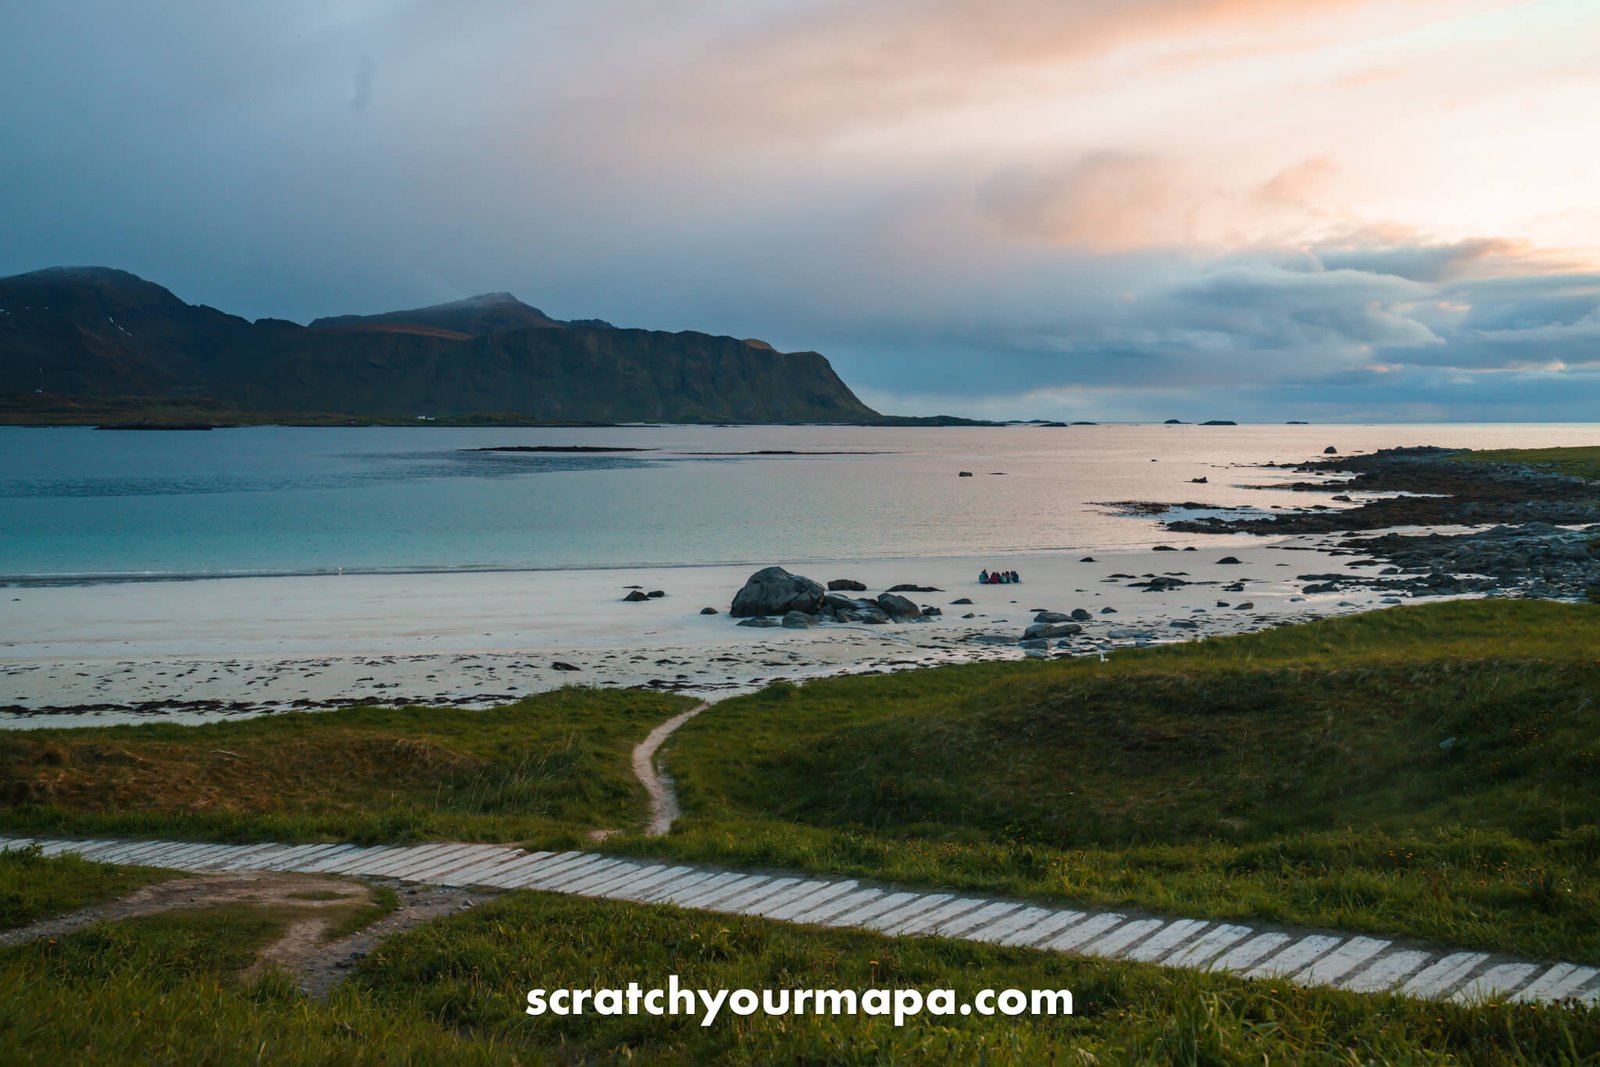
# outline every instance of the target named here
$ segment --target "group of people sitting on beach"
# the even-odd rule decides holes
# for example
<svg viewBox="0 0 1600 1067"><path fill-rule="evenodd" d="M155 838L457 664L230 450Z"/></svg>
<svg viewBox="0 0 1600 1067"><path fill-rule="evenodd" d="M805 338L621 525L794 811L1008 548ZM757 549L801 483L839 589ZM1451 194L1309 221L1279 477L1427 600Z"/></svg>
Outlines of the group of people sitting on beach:
<svg viewBox="0 0 1600 1067"><path fill-rule="evenodd" d="M1020 584L1020 575L1014 570L1003 571L997 570L993 571L985 570L980 571L979 584Z"/></svg>

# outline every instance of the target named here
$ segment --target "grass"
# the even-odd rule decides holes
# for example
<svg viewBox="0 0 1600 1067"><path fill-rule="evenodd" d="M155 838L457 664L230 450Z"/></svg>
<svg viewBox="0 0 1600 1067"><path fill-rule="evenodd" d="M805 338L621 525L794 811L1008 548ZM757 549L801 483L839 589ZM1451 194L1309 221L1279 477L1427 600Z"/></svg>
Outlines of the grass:
<svg viewBox="0 0 1600 1067"><path fill-rule="evenodd" d="M722 703L675 734L667 758L687 814L669 838L612 837L603 848L706 862L826 872L1188 915L1324 926L1544 957L1600 962L1600 613L1589 605L1476 600L1410 607L1235 637L1077 660L986 664L782 685ZM627 764L630 746L686 701L646 692L568 690L488 712L366 709L273 717L201 727L152 725L0 735L0 825L12 831L302 840L394 841L435 837L580 845L588 828L637 826L645 804Z"/></svg>
<svg viewBox="0 0 1600 1067"><path fill-rule="evenodd" d="M0 930L12 929L119 897L142 886L173 877L172 872L136 867L121 867L95 863L73 856L45 859L36 847L0 852Z"/></svg>
<svg viewBox="0 0 1600 1067"><path fill-rule="evenodd" d="M357 905L340 920L330 925L323 937L324 941L333 942L357 933L394 912L399 902L397 893L387 885L368 884L369 898L367 903ZM334 899L338 896L332 892L303 895L292 894L291 899L323 900Z"/></svg>
<svg viewBox="0 0 1600 1067"><path fill-rule="evenodd" d="M101 924L68 936L0 951L0 1062L21 1064L316 1063L867 1064L871 1063L1100 1064L1394 1063L1557 1064L1600 1060L1600 1010L1516 1005L1456 1006L1350 994L937 939L888 939L864 932L818 930L759 920L526 892L513 894L396 936L363 961L325 1003L307 1000L281 971L246 980L241 973L289 921L281 911L244 906L198 909ZM722 1016L706 1028L697 1016L526 1016L527 989L664 987L670 974L691 989L952 989L959 1004L983 989L1071 990L1072 1016L918 1016L901 1028L878 1016Z"/></svg>
<svg viewBox="0 0 1600 1067"><path fill-rule="evenodd" d="M440 1028L434 1021L380 1008L364 997L340 997L327 1007L306 1001L280 972L247 982L238 976L261 948L281 934L286 917L263 909L232 907L166 913L97 926L48 942L38 942L0 952L0 1061L8 1064L351 1063L425 1062L474 1064L510 1062L485 1046Z"/></svg>
<svg viewBox="0 0 1600 1067"><path fill-rule="evenodd" d="M731 864L836 872L913 883L1000 891L1181 914L1327 926L1547 957L1600 961L1600 613L1588 605L1477 600L1405 608L1237 637L1068 661L976 665L778 686L721 704L681 728L667 757L686 815L668 839L614 838L607 848Z"/></svg>
<svg viewBox="0 0 1600 1067"><path fill-rule="evenodd" d="M1541 469L1594 481L1600 479L1600 446L1527 449L1475 450L1452 458L1459 461L1473 463L1500 463L1523 464Z"/></svg>
<svg viewBox="0 0 1600 1067"><path fill-rule="evenodd" d="M330 712L293 713L199 726L158 724L0 733L0 829L16 833L125 835L242 840L396 842L433 838L493 841L533 840L548 844L576 844L590 828L619 828L642 818L646 799L629 766L630 748L661 720L691 704L685 698L645 692L568 688L490 710L364 707Z"/></svg>

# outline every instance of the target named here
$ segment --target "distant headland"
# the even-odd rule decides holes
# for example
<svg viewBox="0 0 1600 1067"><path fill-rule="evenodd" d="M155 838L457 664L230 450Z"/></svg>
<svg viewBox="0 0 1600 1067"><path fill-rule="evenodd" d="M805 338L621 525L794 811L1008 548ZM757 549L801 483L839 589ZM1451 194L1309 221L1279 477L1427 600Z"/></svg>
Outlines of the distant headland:
<svg viewBox="0 0 1600 1067"><path fill-rule="evenodd" d="M764 341L698 333L619 328L599 319L560 321L502 291L428 307L374 314L326 317L305 325L277 319L246 320L208 306L188 304L163 287L124 271L102 267L59 267L0 278L0 423L108 423L135 428L272 422L298 424L594 425L639 422L706 423L813 423L867 425L983 425L956 417L900 418L882 415L859 400L819 352L778 352Z"/></svg>

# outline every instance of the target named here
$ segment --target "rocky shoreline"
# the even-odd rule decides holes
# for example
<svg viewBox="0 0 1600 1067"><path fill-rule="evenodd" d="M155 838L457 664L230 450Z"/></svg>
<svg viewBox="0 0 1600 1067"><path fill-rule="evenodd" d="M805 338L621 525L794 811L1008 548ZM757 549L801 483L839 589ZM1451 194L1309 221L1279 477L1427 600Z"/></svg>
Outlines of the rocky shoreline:
<svg viewBox="0 0 1600 1067"><path fill-rule="evenodd" d="M1386 590L1416 596L1479 593L1581 600L1600 585L1600 484L1519 464L1461 462L1466 450L1425 447L1386 450L1353 458L1342 456L1282 466L1318 478L1281 485L1284 490L1336 494L1333 499L1351 506L1336 508L1321 506L1274 515L1214 515L1166 520L1163 526L1177 533L1246 533L1272 537L1294 534L1348 534L1336 551L1368 557L1366 565L1386 565L1373 576L1356 573L1299 576L1316 592L1360 588ZM1205 507L1191 502L1184 505L1149 505L1152 512ZM1412 534L1399 530L1422 525L1434 531ZM1469 527L1461 532L1438 532L1439 527Z"/></svg>

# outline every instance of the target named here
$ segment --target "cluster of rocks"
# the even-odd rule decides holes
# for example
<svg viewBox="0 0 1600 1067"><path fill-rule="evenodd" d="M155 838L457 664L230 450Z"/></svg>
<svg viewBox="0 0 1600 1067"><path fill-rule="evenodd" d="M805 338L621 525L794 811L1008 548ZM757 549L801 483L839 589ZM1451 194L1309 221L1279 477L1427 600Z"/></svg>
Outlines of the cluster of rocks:
<svg viewBox="0 0 1600 1067"><path fill-rule="evenodd" d="M898 586L873 598L848 597L847 592L865 592L865 584L849 579L835 579L826 588L812 579L773 565L754 573L734 597L729 614L742 619L739 625L804 628L826 622L883 625L899 622L918 622L942 614L939 608L919 605L895 591L938 592L931 586Z"/></svg>
<svg viewBox="0 0 1600 1067"><path fill-rule="evenodd" d="M1545 523L1575 525L1600 522L1600 495L1596 486L1580 478L1517 464L1463 463L1458 458L1465 450L1424 447L1389 449L1367 455L1279 465L1307 474L1344 476L1339 480L1297 481L1277 488L1322 493L1334 492L1354 504L1353 494L1394 494L1366 498L1352 508L1316 506L1269 517L1229 517L1214 515L1166 521L1167 529L1193 533L1251 533L1275 536L1294 533L1324 533L1378 530L1411 525L1423 526ZM1166 505L1168 510L1192 505Z"/></svg>
<svg viewBox="0 0 1600 1067"><path fill-rule="evenodd" d="M1512 592L1530 596L1564 598L1581 597L1600 583L1600 524L1573 530L1540 521L1517 525L1500 525L1484 531L1460 534L1388 534L1346 541L1342 547L1385 559L1391 563L1375 579L1357 579L1366 585L1407 591L1414 595L1438 595L1472 592ZM1350 575L1328 576L1350 581Z"/></svg>
<svg viewBox="0 0 1600 1067"><path fill-rule="evenodd" d="M1423 447L1390 449L1371 454L1273 466L1340 479L1293 482L1281 489L1335 494L1332 499L1355 506L1333 509L1318 505L1268 517L1212 515L1166 521L1167 529L1192 533L1248 533L1269 535L1379 532L1342 541L1343 549L1391 564L1375 576L1350 573L1300 576L1305 594L1329 593L1357 587L1417 596L1492 593L1580 599L1600 584L1600 487L1582 478L1520 464L1461 462L1462 449ZM1381 532L1409 526L1482 526L1492 523L1492 529L1458 534ZM1142 513L1158 513L1160 505L1147 505Z"/></svg>

